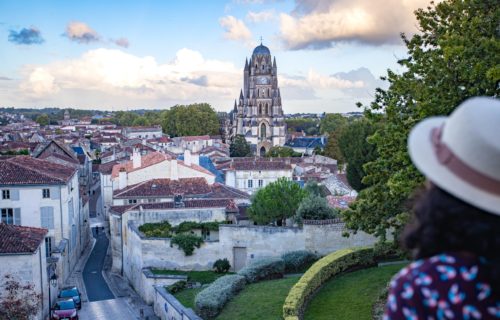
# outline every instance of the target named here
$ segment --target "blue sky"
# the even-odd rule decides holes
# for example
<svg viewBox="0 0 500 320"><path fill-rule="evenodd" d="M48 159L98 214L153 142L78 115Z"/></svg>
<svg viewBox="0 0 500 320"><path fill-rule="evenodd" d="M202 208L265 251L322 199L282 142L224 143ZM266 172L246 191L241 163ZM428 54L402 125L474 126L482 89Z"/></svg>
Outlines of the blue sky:
<svg viewBox="0 0 500 320"><path fill-rule="evenodd" d="M422 0L387 1L351 0L228 0L218 1L0 1L0 87L0 106L33 107L51 106L108 109L167 108L178 103L209 102L218 110L229 111L242 86L242 67L261 37L277 60L279 78L285 112L343 112L356 110L355 103L371 101L375 87L383 85L378 79L389 68L399 71L396 60L406 54L398 37L399 32L413 33L415 23L412 11L427 3Z"/></svg>

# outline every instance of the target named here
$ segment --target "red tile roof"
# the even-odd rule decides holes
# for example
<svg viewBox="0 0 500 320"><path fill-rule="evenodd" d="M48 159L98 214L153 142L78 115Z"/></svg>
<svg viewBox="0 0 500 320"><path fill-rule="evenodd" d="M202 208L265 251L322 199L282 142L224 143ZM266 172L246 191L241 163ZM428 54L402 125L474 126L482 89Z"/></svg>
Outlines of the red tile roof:
<svg viewBox="0 0 500 320"><path fill-rule="evenodd" d="M232 170L230 169L239 170L244 170L242 171L249 170L292 170L291 164L281 161L263 161L257 160L259 161L252 161L240 162L242 161L233 162L227 170Z"/></svg>
<svg viewBox="0 0 500 320"><path fill-rule="evenodd" d="M125 168L126 172L130 172L134 171L171 159L171 157L165 154L158 152L153 152L141 157L141 167L133 169L133 161L128 161L125 163L120 164L116 164L112 169L112 177L118 177L120 169Z"/></svg>
<svg viewBox="0 0 500 320"><path fill-rule="evenodd" d="M181 140L186 141L206 140L207 140L211 139L209 135L204 135L202 136L186 136L180 137Z"/></svg>
<svg viewBox="0 0 500 320"><path fill-rule="evenodd" d="M210 193L211 189L205 179L200 177L201 178L182 178L178 180L164 179L154 179L129 186L121 190L115 190L112 198L125 199L133 197L159 197L161 196L172 197L177 194L188 195L197 195Z"/></svg>
<svg viewBox="0 0 500 320"><path fill-rule="evenodd" d="M23 226L11 225L0 223L0 254L15 254L32 253L36 252L48 231L47 229L28 227Z"/></svg>
<svg viewBox="0 0 500 320"><path fill-rule="evenodd" d="M64 184L73 176L77 169L64 165L51 162L46 160L34 158L27 156L16 156L18 157L9 158L5 160L0 160L0 185L11 185L50 184Z"/></svg>

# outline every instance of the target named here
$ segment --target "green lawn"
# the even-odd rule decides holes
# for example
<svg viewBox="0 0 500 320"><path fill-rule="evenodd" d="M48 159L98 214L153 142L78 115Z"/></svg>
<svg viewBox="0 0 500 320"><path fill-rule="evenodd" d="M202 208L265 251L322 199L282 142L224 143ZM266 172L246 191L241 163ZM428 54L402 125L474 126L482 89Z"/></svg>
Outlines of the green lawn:
<svg viewBox="0 0 500 320"><path fill-rule="evenodd" d="M298 280L300 276L294 276L287 278L260 282L248 285L231 301L225 306L221 313L216 320L232 320L236 319L255 320L275 320L282 319L282 315L283 303L291 288Z"/></svg>
<svg viewBox="0 0 500 320"><path fill-rule="evenodd" d="M204 288L197 288L193 289L185 289L175 294L174 293L175 298L187 308L191 308L194 309L194 299L198 292L199 292Z"/></svg>
<svg viewBox="0 0 500 320"><path fill-rule="evenodd" d="M188 275L188 281L193 282L199 282L205 284L211 283L221 276L226 275L231 273L220 274L212 271L186 271L174 270L152 269L152 273L155 274L181 275Z"/></svg>
<svg viewBox="0 0 500 320"><path fill-rule="evenodd" d="M376 267L357 271L341 275L330 280L323 286L307 307L304 316L304 320L341 319L351 319L355 320L372 319L372 306L383 288L394 274L398 272L406 264L398 264L380 267Z"/></svg>

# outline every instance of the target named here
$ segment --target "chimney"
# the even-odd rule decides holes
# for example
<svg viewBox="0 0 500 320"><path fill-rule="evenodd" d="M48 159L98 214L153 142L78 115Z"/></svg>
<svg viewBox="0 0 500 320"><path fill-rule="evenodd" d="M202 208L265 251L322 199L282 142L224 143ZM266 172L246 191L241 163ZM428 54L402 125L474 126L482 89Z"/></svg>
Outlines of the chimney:
<svg viewBox="0 0 500 320"><path fill-rule="evenodd" d="M119 171L119 188L120 190L126 188L127 186L127 173L125 168L121 168Z"/></svg>
<svg viewBox="0 0 500 320"><path fill-rule="evenodd" d="M170 179L173 180L177 180L179 179L178 174L178 166L177 159L172 159L171 162L171 172Z"/></svg>
<svg viewBox="0 0 500 320"><path fill-rule="evenodd" d="M184 162L187 166L191 166L191 153L189 149L185 149L184 152Z"/></svg>
<svg viewBox="0 0 500 320"><path fill-rule="evenodd" d="M141 167L141 155L139 149L135 148L133 150L132 160L133 162L133 168L135 169Z"/></svg>
<svg viewBox="0 0 500 320"><path fill-rule="evenodd" d="M192 153L191 156L191 163L196 165L200 165L200 160L199 162L200 157L198 153Z"/></svg>

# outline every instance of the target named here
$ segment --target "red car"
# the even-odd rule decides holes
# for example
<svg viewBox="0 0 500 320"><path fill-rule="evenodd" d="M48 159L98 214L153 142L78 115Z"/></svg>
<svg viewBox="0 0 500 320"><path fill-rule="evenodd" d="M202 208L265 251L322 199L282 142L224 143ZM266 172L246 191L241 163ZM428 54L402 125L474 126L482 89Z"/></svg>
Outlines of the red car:
<svg viewBox="0 0 500 320"><path fill-rule="evenodd" d="M78 320L78 318L76 306L73 300L74 299L59 299L55 304L53 308L52 313L51 319L54 320Z"/></svg>

